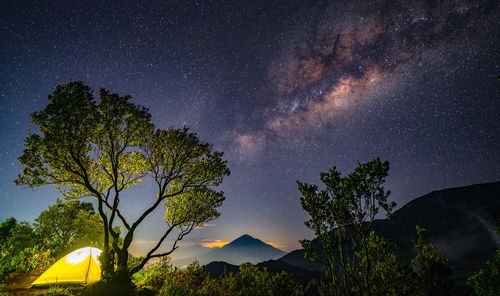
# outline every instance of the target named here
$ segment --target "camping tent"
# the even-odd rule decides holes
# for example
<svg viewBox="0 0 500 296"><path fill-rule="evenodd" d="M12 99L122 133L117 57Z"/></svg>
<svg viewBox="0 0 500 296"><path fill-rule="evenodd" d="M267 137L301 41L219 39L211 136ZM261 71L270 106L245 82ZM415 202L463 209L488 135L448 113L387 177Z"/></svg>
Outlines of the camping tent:
<svg viewBox="0 0 500 296"><path fill-rule="evenodd" d="M86 247L74 251L59 260L48 269L31 284L34 285L42 285L64 283L71 283L84 284L93 283L99 281L101 274L100 263L98 258L102 251L96 248Z"/></svg>

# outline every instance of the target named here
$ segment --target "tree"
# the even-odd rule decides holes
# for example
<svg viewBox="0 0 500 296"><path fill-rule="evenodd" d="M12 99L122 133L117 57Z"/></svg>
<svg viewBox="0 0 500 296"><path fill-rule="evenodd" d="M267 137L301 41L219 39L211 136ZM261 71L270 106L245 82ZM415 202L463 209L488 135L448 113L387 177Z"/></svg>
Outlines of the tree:
<svg viewBox="0 0 500 296"><path fill-rule="evenodd" d="M14 271L22 271L26 272L39 266L48 264L51 260L51 250L42 248L39 244L40 240L29 223L24 221L18 223L14 218L9 218L0 224L0 230L2 234L0 249L0 282L7 278L8 275Z"/></svg>
<svg viewBox="0 0 500 296"><path fill-rule="evenodd" d="M314 231L321 248L321 256L329 272L330 289L337 294L344 295L350 295L351 286L355 285L357 290L363 295L373 295L372 288L369 282L371 275L374 271L374 265L370 251L370 226L381 209L389 216L396 204L388 202L390 192L385 190L383 186L389 170L389 163L378 158L366 163L361 163L348 175L343 178L335 166L328 172L320 174L320 178L326 189L319 190L319 186L298 182L298 188L302 195L301 204L304 210L310 215L310 219L305 222L306 226ZM319 258L312 248L310 240L302 240L301 243L304 248L306 257L314 260ZM361 269L356 269L354 255L355 251L365 266Z"/></svg>
<svg viewBox="0 0 500 296"><path fill-rule="evenodd" d="M306 239L299 241L304 249L306 258L312 261L320 260L327 266L331 290L335 289L338 294L342 294L341 287L348 290L347 283L347 266L344 248L347 241L347 226L352 223L350 215L347 210L348 197L342 194L341 179L340 174L334 166L328 173L321 173L320 178L327 187L325 190L319 191L318 186L297 182L299 190L303 196L300 201L303 209L312 217L304 223L309 229L313 230L320 245L322 258L319 258L318 254L313 249L310 241ZM343 271L340 275L336 271L336 265L343 265ZM342 280L338 279L342 276Z"/></svg>
<svg viewBox="0 0 500 296"><path fill-rule="evenodd" d="M17 225L17 221L15 218L11 217L7 219L0 224L0 249L2 246L6 241L11 234L12 229Z"/></svg>
<svg viewBox="0 0 500 296"><path fill-rule="evenodd" d="M79 211L73 223L75 227L75 231L73 239L70 245L69 249L72 250L88 246L96 247L102 249L104 242L103 227L103 223L99 215L99 214L91 212L85 211ZM114 230L117 233L122 233L119 227L115 225Z"/></svg>
<svg viewBox="0 0 500 296"><path fill-rule="evenodd" d="M486 267L476 272L471 276L467 280L467 285L471 287L474 291L477 296L489 296L500 295L500 249L495 251L493 261L486 261ZM495 228L496 233L500 236L500 225Z"/></svg>
<svg viewBox="0 0 500 296"><path fill-rule="evenodd" d="M348 207L354 230L354 240L351 239L354 250L360 250L361 258L365 263L365 267L361 273L357 273L358 277L352 277L364 295L374 295L373 286L369 281L371 276L375 271L373 267L375 266L369 251L369 240L370 230L373 222L382 209L385 213L386 217L389 217L397 203L387 201L391 191L386 191L383 185L385 182L390 167L388 162L377 158L366 163L358 164L354 171L348 175L343 180L342 187L349 200Z"/></svg>
<svg viewBox="0 0 500 296"><path fill-rule="evenodd" d="M2 248L2 252L4 252L10 256L18 253L26 248L31 247L35 245L39 242L39 239L28 222L24 221L15 224L11 230L10 234L7 238Z"/></svg>
<svg viewBox="0 0 500 296"><path fill-rule="evenodd" d="M397 255L398 249L395 244L387 240L376 235L374 231L370 231L367 241L369 257L365 255L364 250L357 251L355 255L359 258L359 266L357 270L359 274L363 274L367 273L369 277L368 282L372 290L371 291L373 295L398 296L410 295L412 288L409 284L412 273L411 269L407 262L403 262ZM367 257L370 258L370 265L368 265ZM365 271L370 268L369 272Z"/></svg>
<svg viewBox="0 0 500 296"><path fill-rule="evenodd" d="M49 206L47 210L42 211L36 219L34 224L35 230L45 245L49 248L53 249L56 257L64 254L69 250L90 245L100 248L102 248L103 232L103 227L99 215L95 214L94 209L92 204L88 202L82 202L78 200L74 200L63 202L58 198L55 204Z"/></svg>
<svg viewBox="0 0 500 296"><path fill-rule="evenodd" d="M426 239L422 235L425 229L416 225L417 239L412 242L417 250L417 256L411 261L416 268L416 276L413 278L416 280L415 287L415 295L421 296L448 295L451 287L451 281L448 279L451 274L451 267L446 257L437 255L435 246L433 245Z"/></svg>
<svg viewBox="0 0 500 296"><path fill-rule="evenodd" d="M19 185L39 186L50 184L57 186L58 190L70 198L90 197L97 200L99 214L103 222L104 244L101 260L102 277L105 282L130 282L130 276L139 270L152 258L170 255L177 247L177 242L198 226L219 216L217 209L225 199L223 193L214 189L230 173L220 151L212 151L212 146L202 141L185 127L181 129L169 128L165 130L158 129L150 122L151 116L146 108L133 104L130 96L119 96L101 88L98 100L94 99L91 89L80 82L71 82L58 86L49 98L49 104L40 111L32 114L32 123L39 127L40 134L31 133L25 141L25 151L18 160L25 167L15 182ZM132 243L135 231L147 217L161 205L165 206L166 229L158 242L139 265L128 268L128 249ZM121 206L123 192L141 183L146 177L156 185L156 196L151 196L151 205L134 220L126 218ZM176 228L174 241L167 251L158 252L159 247ZM125 229L123 238L112 228L119 223ZM144 198L144 194L135 198Z"/></svg>
<svg viewBox="0 0 500 296"><path fill-rule="evenodd" d="M500 250L496 250L493 260L486 262L486 267L476 272L471 276L467 280L467 285L471 287L474 291L477 296L489 296L500 295Z"/></svg>

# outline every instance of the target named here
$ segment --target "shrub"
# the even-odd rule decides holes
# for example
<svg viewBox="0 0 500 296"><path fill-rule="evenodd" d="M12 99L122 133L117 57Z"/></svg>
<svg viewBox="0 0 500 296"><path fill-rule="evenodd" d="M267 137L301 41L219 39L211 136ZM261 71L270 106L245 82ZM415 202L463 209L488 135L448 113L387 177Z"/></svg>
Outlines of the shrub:
<svg viewBox="0 0 500 296"><path fill-rule="evenodd" d="M165 280L168 273L172 268L170 264L164 263L158 264L153 264L142 270L133 275L133 278L136 285L141 288L151 288L155 290L159 290L163 285Z"/></svg>
<svg viewBox="0 0 500 296"><path fill-rule="evenodd" d="M267 296L281 296L302 295L302 286L298 280L292 275L284 272L277 274L270 273L265 269L260 269L249 263L241 264L237 273L230 273L222 277L212 279L206 271L199 264L195 263L190 265L185 269L171 269L165 274L166 278L163 286L160 291L160 295L165 296L175 296L179 295L186 296L233 296L231 295L248 296L258 295Z"/></svg>
<svg viewBox="0 0 500 296"><path fill-rule="evenodd" d="M209 281L211 281L207 272L196 262L194 262L185 269L179 269L175 268L170 270L166 273L166 278L163 286L160 291L160 295L173 296L178 296L202 295L201 291L205 290L206 294L206 285L210 286Z"/></svg>
<svg viewBox="0 0 500 296"><path fill-rule="evenodd" d="M467 281L467 285L474 289L476 295L481 296L489 296L500 295L500 250L497 250L494 257L493 261L488 261L486 268L482 269L471 276Z"/></svg>
<svg viewBox="0 0 500 296"><path fill-rule="evenodd" d="M3 256L0 261L0 281L4 281L8 276L11 273L15 271L26 272L40 267L44 267L48 266L52 263L53 259L51 256L51 249L45 250L38 246L34 246L23 249L15 254Z"/></svg>
<svg viewBox="0 0 500 296"><path fill-rule="evenodd" d="M11 261L12 267L18 271L28 272L29 271L35 269L39 267L44 267L49 266L52 262L51 251L50 249L46 250L42 250L40 246L30 247L26 248L13 257L12 257Z"/></svg>
<svg viewBox="0 0 500 296"><path fill-rule="evenodd" d="M0 282L4 281L13 271L27 272L38 267L42 267L51 263L51 250L44 248L28 222L23 221L18 223L15 219L10 218L0 224L0 233L2 236L0 239Z"/></svg>

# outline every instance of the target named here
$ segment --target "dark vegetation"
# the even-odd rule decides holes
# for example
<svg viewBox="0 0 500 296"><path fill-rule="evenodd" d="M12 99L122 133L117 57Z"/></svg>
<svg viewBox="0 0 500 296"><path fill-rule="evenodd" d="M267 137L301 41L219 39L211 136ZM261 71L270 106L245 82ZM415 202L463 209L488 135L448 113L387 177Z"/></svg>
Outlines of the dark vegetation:
<svg viewBox="0 0 500 296"><path fill-rule="evenodd" d="M14 218L8 218L0 224L0 280L5 281L12 272L28 272L34 269L47 267L56 260L72 250L87 246L102 248L103 240L101 221L98 215L94 213L93 205L91 203L76 201L69 201L63 202L58 199L56 203L40 213L32 226L26 221L19 222Z"/></svg>
<svg viewBox="0 0 500 296"><path fill-rule="evenodd" d="M336 289L330 285L331 273L312 272L304 268L288 264L283 259L266 261L256 265L244 264L237 266L221 262L213 262L204 266L195 263L184 269L173 268L166 257L158 263L152 264L133 275L134 293L141 295L336 295ZM87 219L93 216L97 217L91 204L78 201L57 200L55 204L40 213L33 225L10 218L0 223L2 282L7 283L38 269L39 273L57 259L74 249L85 246L102 247L102 233L95 229L100 220ZM371 230L367 238L370 260L373 272L369 274L368 281L374 288L371 295L445 295L449 293L450 285L450 265L444 257L437 254L436 249L425 237L430 232L417 227L412 244L415 249L415 255L409 260L405 260L398 245L380 237ZM499 290L500 251L496 251L487 264L482 263L483 269L473 274L467 281L470 290L457 290L454 295L498 295ZM98 295L107 290L101 283L90 287L54 286L44 291L48 295ZM353 270L366 270L366 264L359 258L366 254L356 251ZM323 264L321 248L313 247L312 253L317 252L317 264ZM356 291L356 287L350 287L349 295L368 295ZM131 266L142 259L130 256ZM342 272L338 265L334 272ZM356 275L361 277L365 274L359 271ZM352 247L348 246L347 252L352 251ZM311 243L316 246L317 239ZM500 226L495 230L500 233Z"/></svg>
<svg viewBox="0 0 500 296"><path fill-rule="evenodd" d="M466 285L467 278L474 272L485 267L485 262L491 260L499 245L500 239L493 231L494 226L497 222L500 211L500 182L493 183L481 184L435 191L413 200L394 212L389 219L375 220L371 227L377 235L393 242L396 246L398 257L409 264L416 255L417 251L412 242L417 239L415 228L417 224L426 230L423 235L436 247L437 254L445 255L451 263L452 273L449 278L453 283L452 290L472 296L473 292ZM291 252L279 260L295 266L300 266L309 270L323 270L322 264L304 259L304 253L301 249ZM321 252L319 244L316 239L310 243L317 252Z"/></svg>
<svg viewBox="0 0 500 296"><path fill-rule="evenodd" d="M418 252L416 257L411 262L411 266L398 257L396 246L391 242L375 234L372 228L376 216L382 211L389 217L396 204L387 200L390 194L383 186L389 170L389 163L378 159L358 165L353 172L344 177L333 167L329 172L319 175L325 188L321 190L317 186L298 182L299 190L302 194L301 205L311 218L305 223L316 235L321 252L314 251L309 240L301 240L305 257L311 260L321 262L325 267L327 274L319 287L323 295L448 295L450 287L448 277L451 272L447 259L436 255L435 247L422 236L424 229L416 227L418 238L413 243Z"/></svg>
<svg viewBox="0 0 500 296"><path fill-rule="evenodd" d="M436 248L426 237L424 228L416 226L416 238L411 240L414 257L402 256L400 240L397 244L379 234L384 233L375 219L376 215L382 213L387 215L386 224L399 215L390 215L394 205L388 202L389 192L383 187L390 165L377 158L369 162L360 164L348 176L341 176L334 166L329 172L320 174L324 187L321 191L318 186L297 182L302 195L301 202L304 209L311 216L305 225L315 232L317 238L312 242L308 240L301 241L304 248L303 256L316 263L309 266L313 269L322 264L325 275L320 282L319 288L322 295L468 295L498 295L499 269L498 259L487 263L487 268L471 276L467 282L469 289L452 289L452 265L445 256L437 253ZM479 201L480 214L498 210L498 182L483 186L490 192L481 197L472 196ZM455 207L462 208L464 204L450 202L448 211L431 209L432 221L447 220L448 213L457 214ZM474 225L479 225L477 232L488 232L488 227L480 224L488 223L479 216L467 221ZM395 222L392 229L396 234L400 230L409 232L405 225ZM471 187L446 190L454 193L467 194ZM459 242L453 226L446 231L452 237L451 242ZM489 242L480 236L480 240L470 242L472 250L477 243ZM398 210L400 215L410 214L412 208ZM437 222L429 225L441 228L444 224ZM418 215L424 216L429 215L420 208ZM470 207L467 212L472 216L477 215ZM482 198L494 199L482 204ZM462 225L463 221L455 220L455 224ZM489 209L483 209L484 205L494 206ZM413 215L413 223L420 219ZM285 262L298 263L282 258ZM436 202L444 203L442 198Z"/></svg>
<svg viewBox="0 0 500 296"><path fill-rule="evenodd" d="M30 186L55 185L65 197L39 214L33 225L10 218L0 223L0 281L7 284L26 273L44 269L70 251L82 246L93 246L104 250L101 258L102 280L96 284L84 287L56 286L44 291L45 295L364 295L451 295L451 264L425 236L434 231L430 226L412 228L412 257L405 257L400 242L395 242L378 232L376 216L386 214L391 222L394 203L389 201L390 192L383 187L390 163L377 159L360 164L349 174L343 177L335 167L320 175L323 187L298 182L302 206L310 217L306 224L316 235L315 241L302 240L303 253L320 272L313 273L282 260L273 260L253 265L245 262L238 267L223 263L212 263L202 267L196 262L185 268L173 268L167 257L177 248L177 243L194 228L219 216L217 209L224 199L223 193L214 190L229 173L221 152L213 151L210 145L201 141L186 128L160 130L151 125L149 111L129 102L130 97L123 97L101 90L99 99L95 101L88 87L76 81L58 87L49 98L49 104L42 110L33 114L33 123L39 127L40 135L33 133L26 139L24 154L18 159L25 168L16 183ZM141 258L132 257L128 251L136 229L149 214L160 206L164 206L165 231L157 245ZM158 191L150 207L135 221L129 221L119 207L122 192L140 183L145 177L158 184ZM467 284L476 295L500 295L500 250L481 269L469 277ZM171 233L176 233L173 245L166 251L160 251L159 246ZM97 204L97 214L91 203L79 201L85 197L93 198ZM159 262L146 265L152 258L159 258Z"/></svg>
<svg viewBox="0 0 500 296"><path fill-rule="evenodd" d="M476 294L477 295L500 295L500 250L496 250L495 254L491 261L488 261L485 268L475 273L470 277L468 278L467 283L468 286L472 287ZM500 238L500 225L499 226L494 229Z"/></svg>
<svg viewBox="0 0 500 296"><path fill-rule="evenodd" d="M177 269L173 268L167 264L160 264L154 265L138 273L134 277L138 287L145 287L155 291L159 291L159 295L251 295L303 295L303 287L300 281L292 275L285 272L277 273L272 273L248 263L241 264L236 271L230 271L218 277L211 277L209 273L202 267L195 262L184 269Z"/></svg>

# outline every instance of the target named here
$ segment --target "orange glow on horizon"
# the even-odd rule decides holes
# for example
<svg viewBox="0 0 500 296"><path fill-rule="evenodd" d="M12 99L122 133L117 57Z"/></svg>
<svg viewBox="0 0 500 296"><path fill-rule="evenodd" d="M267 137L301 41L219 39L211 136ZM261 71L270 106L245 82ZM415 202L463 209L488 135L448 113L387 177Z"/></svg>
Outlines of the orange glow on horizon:
<svg viewBox="0 0 500 296"><path fill-rule="evenodd" d="M264 242L267 244L272 246L273 247L281 250L280 246L278 244L270 242Z"/></svg>
<svg viewBox="0 0 500 296"><path fill-rule="evenodd" d="M213 248L217 247L219 248L229 243L229 242L224 241L220 240L216 240L212 241L201 242L202 247Z"/></svg>

